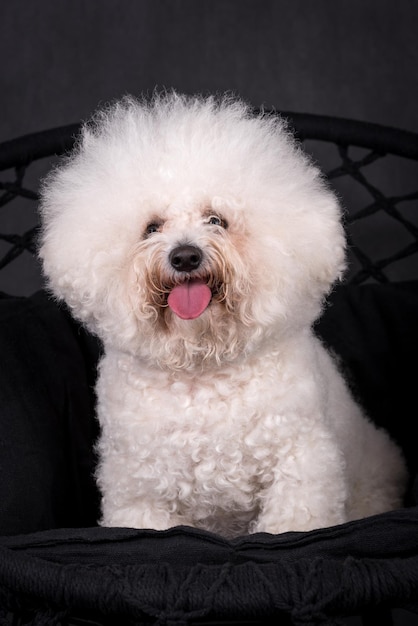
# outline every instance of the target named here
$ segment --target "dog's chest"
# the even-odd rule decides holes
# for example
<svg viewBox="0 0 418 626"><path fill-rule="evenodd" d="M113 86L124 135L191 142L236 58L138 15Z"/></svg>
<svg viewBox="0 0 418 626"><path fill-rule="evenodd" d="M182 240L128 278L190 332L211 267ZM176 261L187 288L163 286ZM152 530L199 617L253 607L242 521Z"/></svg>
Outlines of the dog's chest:
<svg viewBox="0 0 418 626"><path fill-rule="evenodd" d="M123 457L133 473L149 488L160 488L162 475L167 488L186 495L195 484L204 485L208 493L225 494L229 499L234 491L234 498L238 498L271 480L271 470L279 448L274 433L277 427L277 417L270 406L262 381L247 374L240 377L224 376L191 379L171 378L159 373L154 377L145 375L137 376L122 369L119 373L117 385L114 376L111 386L106 385L107 375L102 369L99 392L100 401L99 414L108 454Z"/></svg>

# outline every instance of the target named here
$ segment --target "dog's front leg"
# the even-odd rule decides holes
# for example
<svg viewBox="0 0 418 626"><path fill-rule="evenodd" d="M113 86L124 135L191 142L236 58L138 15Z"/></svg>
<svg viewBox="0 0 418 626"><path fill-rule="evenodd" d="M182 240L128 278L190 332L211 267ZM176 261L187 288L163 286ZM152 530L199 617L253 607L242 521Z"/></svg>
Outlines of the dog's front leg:
<svg viewBox="0 0 418 626"><path fill-rule="evenodd" d="M171 513L155 502L137 502L131 505L127 505L114 508L104 499L102 502L102 517L100 524L107 527L126 527L140 529L164 530L185 523L180 517Z"/></svg>
<svg viewBox="0 0 418 626"><path fill-rule="evenodd" d="M341 452L327 432L315 434L311 431L304 436L298 439L286 454L285 458L279 458L274 470L273 482L260 495L260 514L251 526L251 532L266 532L275 534L290 531L307 531L317 528L335 525L346 522L347 487L345 479L344 460Z"/></svg>

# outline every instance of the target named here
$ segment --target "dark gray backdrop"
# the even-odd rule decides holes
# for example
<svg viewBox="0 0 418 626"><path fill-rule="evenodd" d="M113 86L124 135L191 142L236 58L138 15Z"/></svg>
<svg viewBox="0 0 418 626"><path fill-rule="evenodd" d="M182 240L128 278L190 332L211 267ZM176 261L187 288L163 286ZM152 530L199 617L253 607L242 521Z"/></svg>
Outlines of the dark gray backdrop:
<svg viewBox="0 0 418 626"><path fill-rule="evenodd" d="M85 119L99 105L127 93L138 94L159 87L172 87L189 93L232 90L256 106L263 104L282 110L342 116L396 126L418 131L418 1L412 0L145 0L5 0L0 6L0 85L1 91L0 142L28 133ZM13 293L31 292L40 285L36 271L24 257L14 270L0 273L0 288ZM5 216L6 224L0 230L12 228L10 212Z"/></svg>

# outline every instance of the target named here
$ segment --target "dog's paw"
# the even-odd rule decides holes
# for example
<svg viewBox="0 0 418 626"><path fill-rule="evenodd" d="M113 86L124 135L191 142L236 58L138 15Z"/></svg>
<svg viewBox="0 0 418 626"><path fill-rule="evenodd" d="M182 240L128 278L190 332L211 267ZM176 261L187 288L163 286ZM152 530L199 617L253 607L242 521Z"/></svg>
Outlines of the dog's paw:
<svg viewBox="0 0 418 626"><path fill-rule="evenodd" d="M283 515L283 513L275 515L270 512L265 515L260 515L250 526L249 533L259 533L280 534L286 532L308 532L320 528L335 526L347 522L347 517L343 506L333 510L323 511L322 514L313 514L308 507L304 507L299 510L293 511L291 515Z"/></svg>
<svg viewBox="0 0 418 626"><path fill-rule="evenodd" d="M100 521L100 525L106 527L119 527L141 529L166 530L185 523L179 517L170 515L165 512L151 507L138 506L134 507L126 507L104 512Z"/></svg>

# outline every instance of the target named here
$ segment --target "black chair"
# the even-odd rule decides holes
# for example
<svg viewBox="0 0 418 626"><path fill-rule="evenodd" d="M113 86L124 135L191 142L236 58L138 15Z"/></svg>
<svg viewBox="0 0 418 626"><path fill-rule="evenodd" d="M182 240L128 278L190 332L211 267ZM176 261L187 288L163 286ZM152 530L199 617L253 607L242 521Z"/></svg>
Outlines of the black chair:
<svg viewBox="0 0 418 626"><path fill-rule="evenodd" d="M418 518L417 495L418 446L415 431L418 414L416 395L418 335L418 134L357 121L283 112L299 139L322 167L343 201L351 267L345 282L332 293L330 303L315 330L343 360L352 389L375 422L389 430L405 451L410 474L410 484L403 509L338 526L305 533L260 534L229 540L207 532L180 526L164 532L97 527L99 497L94 482L96 424L94 416L94 382L101 345L74 321L67 310L50 299L43 289L23 294L16 277L30 265L30 276L37 276L36 247L37 224L36 209L39 179L60 155L72 147L80 127L76 124L23 137L0 144L0 287L4 284L0 305L0 624L90 625L293 624L297 626L320 624L407 626L418 624Z"/></svg>

